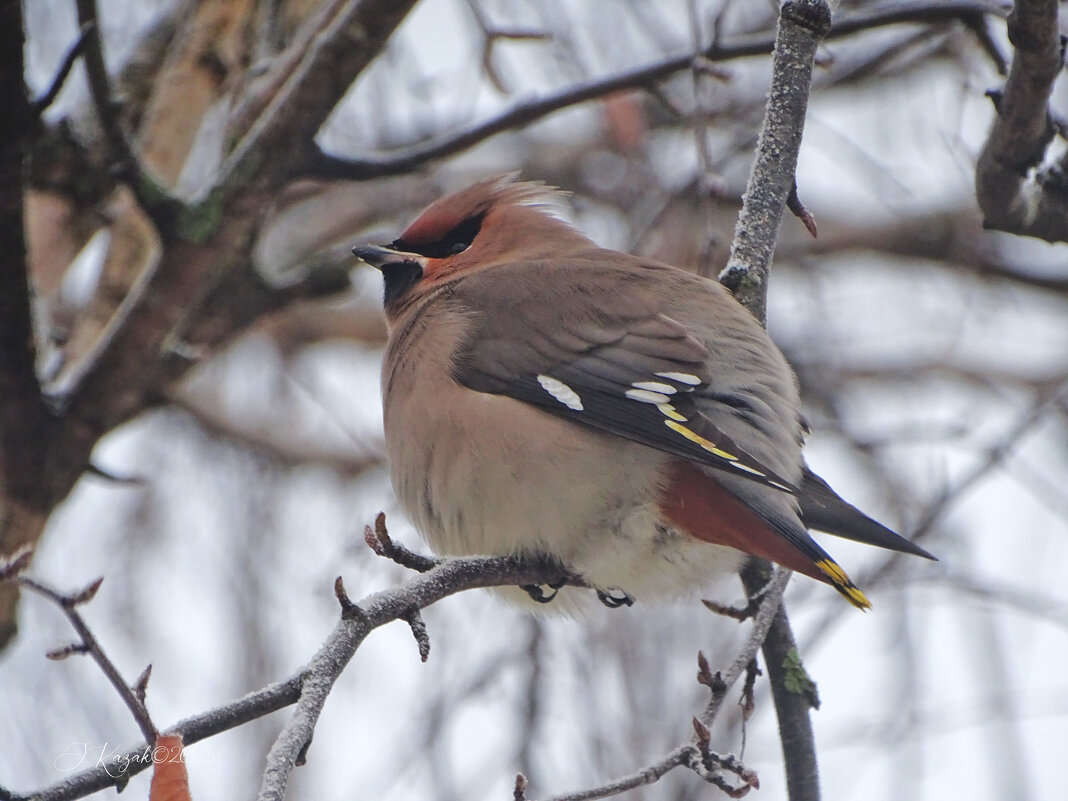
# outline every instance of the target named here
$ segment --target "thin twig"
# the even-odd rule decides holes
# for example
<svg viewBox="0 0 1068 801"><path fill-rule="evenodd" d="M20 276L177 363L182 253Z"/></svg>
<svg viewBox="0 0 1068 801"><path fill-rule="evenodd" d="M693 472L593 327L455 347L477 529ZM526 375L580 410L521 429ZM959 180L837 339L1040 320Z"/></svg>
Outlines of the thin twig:
<svg viewBox="0 0 1068 801"><path fill-rule="evenodd" d="M83 57L91 96L109 151L109 159L117 177L127 183L141 207L156 225L162 235L168 235L174 222L185 209L184 204L171 196L161 184L149 177L142 167L122 127L120 105L114 98L104 59L96 0L76 0L78 19L85 40Z"/></svg>
<svg viewBox="0 0 1068 801"><path fill-rule="evenodd" d="M426 663L428 659L430 651L430 641L428 631L425 623L420 612L417 608L414 608L402 617L408 624L417 643L421 662Z"/></svg>
<svg viewBox="0 0 1068 801"><path fill-rule="evenodd" d="M186 746L299 702L299 707L273 747L261 791L266 798L282 798L288 775L309 737L330 687L369 632L392 621L406 619L412 609L421 609L447 596L472 588L550 581L558 576L558 566L507 557L475 557L446 560L432 571L417 576L403 586L372 595L353 605L361 612L339 622L311 663L296 675L255 692L225 706L182 721L165 730L182 735ZM47 788L23 795L11 794L18 801L70 801L109 787L123 786L133 776L150 766L152 761L141 758L150 741L119 754L103 764ZM293 737L294 730L306 734Z"/></svg>
<svg viewBox="0 0 1068 801"><path fill-rule="evenodd" d="M84 619L78 611L77 607L92 600L104 579L98 579L76 594L63 594L35 579L20 575L15 579L19 585L48 599L61 609L79 636L80 642L72 652L86 653L92 657L132 714L147 742L154 743L158 732L143 701L143 685L147 683L147 673L143 673L134 686L129 685L122 677L114 663L106 653ZM53 659L68 655L53 651Z"/></svg>
<svg viewBox="0 0 1068 801"><path fill-rule="evenodd" d="M424 573L441 564L442 560L416 553L399 544L393 542L385 525L385 514L381 512L376 516L374 529L369 526L365 526L364 535L365 542L377 555L386 558L406 568Z"/></svg>
<svg viewBox="0 0 1068 801"><path fill-rule="evenodd" d="M226 705L186 719L166 728L165 731L182 735L183 743L188 746L217 734L234 729L295 703L299 696L302 678L298 675L268 686ZM144 742L115 755L93 768L38 791L25 794L10 794L14 801L72 801L109 788L123 788L133 776L152 766L152 760L143 756L155 743Z"/></svg>
<svg viewBox="0 0 1068 801"><path fill-rule="evenodd" d="M501 28L494 25L489 21L477 0L467 0L467 4L482 34L482 66L487 76L496 89L504 95L509 92L493 63L493 52L497 43L502 40L523 41L542 41L550 39L551 35L542 31L513 28Z"/></svg>
<svg viewBox="0 0 1068 801"><path fill-rule="evenodd" d="M727 669L716 673L707 682L712 688L712 698L697 720L706 728L711 726L730 687L734 685L756 656L780 607L782 596L791 575L790 570L778 569L768 584L763 603L753 619L752 627L745 643ZM596 787L585 790L553 796L545 801L591 801L611 796L654 783L671 770L684 766L694 768L693 759L700 761L697 733L693 740L677 747L661 759L633 773ZM708 674L706 661L702 666L701 674ZM755 775L743 780L750 784ZM712 781L707 775L702 778Z"/></svg>
<svg viewBox="0 0 1068 801"><path fill-rule="evenodd" d="M47 91L32 102L33 109L39 116L53 103L65 84L77 60L85 50L91 29L97 25L94 21L82 26L78 37L67 51L61 64Z"/></svg>
<svg viewBox="0 0 1068 801"><path fill-rule="evenodd" d="M359 611L340 620L323 646L303 672L302 689L296 710L270 750L258 797L262 801L280 801L284 796L289 776L302 750L311 739L320 714L334 683L368 634L378 627L395 620L411 618L412 610L419 610L449 595L471 588L548 582L557 577L559 571L554 565L537 563L512 557L471 557L445 560L429 571L414 578L404 586L375 594L354 605Z"/></svg>
<svg viewBox="0 0 1068 801"><path fill-rule="evenodd" d="M1068 385L1060 385L1051 392L1043 394L1009 431L994 445L988 449L986 457L950 486L946 487L928 506L926 510L909 534L909 539L921 541L937 531L936 527L945 515L961 498L1007 459L1024 436L1039 425L1049 412L1068 399ZM805 643L805 650L810 650L831 633L836 623L842 620L844 611L840 605L836 605L827 611L811 629L812 633ZM874 569L858 576L858 584L866 586L875 586L885 581L901 565L901 554L891 554Z"/></svg>
<svg viewBox="0 0 1068 801"><path fill-rule="evenodd" d="M521 103L496 117L448 136L396 152L383 159L346 159L320 152L298 168L301 176L362 180L406 173L425 167L427 163L464 151L499 133L521 127L557 111L620 91L649 88L680 71L692 69L695 63L720 62L771 53L775 38L764 33L739 38L731 42L714 42L703 52L670 57L646 66L587 82L541 99ZM992 2L962 0L934 4L924 0L893 5L852 15L836 23L826 38L839 39L867 30L908 23L942 24L964 18L973 19L976 14L1001 14L1000 8Z"/></svg>

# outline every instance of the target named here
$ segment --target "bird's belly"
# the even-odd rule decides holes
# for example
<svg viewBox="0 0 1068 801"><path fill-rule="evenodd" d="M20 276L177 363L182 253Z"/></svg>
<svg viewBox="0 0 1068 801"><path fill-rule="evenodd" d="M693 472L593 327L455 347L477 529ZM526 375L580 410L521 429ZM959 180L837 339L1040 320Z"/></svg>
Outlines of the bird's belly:
<svg viewBox="0 0 1068 801"><path fill-rule="evenodd" d="M698 541L663 521L658 504L666 456L658 451L577 425L546 413L525 414L521 432L511 425L518 402L506 397L478 394L482 414L458 419L440 419L424 428L436 432L433 442L391 436L391 423L401 426L403 421L387 421L386 438L391 457L393 485L407 514L435 551L445 554L548 554L601 590L621 590L634 598L685 595L706 586L717 577L736 570L743 556L737 550ZM395 446L409 449L403 454L394 453Z"/></svg>

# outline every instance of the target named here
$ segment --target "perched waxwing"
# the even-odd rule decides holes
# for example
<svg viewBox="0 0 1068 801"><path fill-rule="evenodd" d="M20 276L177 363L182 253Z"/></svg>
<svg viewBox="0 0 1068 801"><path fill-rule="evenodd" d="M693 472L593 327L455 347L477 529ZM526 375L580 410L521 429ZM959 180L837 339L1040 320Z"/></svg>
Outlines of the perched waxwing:
<svg viewBox="0 0 1068 801"><path fill-rule="evenodd" d="M523 554L554 559L610 602L691 593L738 569L747 555L759 556L830 584L858 608L870 603L839 566L808 534L809 527L879 547L934 558L844 501L804 465L801 452L804 431L795 376L761 325L718 283L660 263L600 247L554 214L559 195L542 185L499 176L435 201L389 246L356 246L354 254L383 273L389 338L382 371L385 435L393 486L408 517L436 551L447 554Z"/></svg>

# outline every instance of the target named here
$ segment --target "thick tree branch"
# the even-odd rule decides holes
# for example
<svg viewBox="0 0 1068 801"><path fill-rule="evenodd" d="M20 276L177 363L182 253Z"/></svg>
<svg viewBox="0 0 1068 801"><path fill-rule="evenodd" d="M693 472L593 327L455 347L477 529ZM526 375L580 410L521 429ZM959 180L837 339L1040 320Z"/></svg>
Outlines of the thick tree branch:
<svg viewBox="0 0 1068 801"><path fill-rule="evenodd" d="M315 39L313 48L229 161L221 179L204 200L157 218L164 249L160 262L133 287L117 313L118 321L67 396L57 400L66 417L63 441L49 450L52 470L22 471L25 476L47 474L51 482L40 505L47 510L66 495L89 462L89 454L100 436L164 397L167 386L194 363L182 340L183 332L205 314L214 318L208 345L218 344L250 319L308 292L305 286L276 291L251 270L251 251L263 209L269 207L286 181L294 142L309 141L346 89L379 51L412 3L350 1L338 4L341 9L326 32ZM86 51L95 97L110 144L125 161L130 152L111 99L97 36L89 35ZM89 0L78 0L83 24L95 20L95 9ZM311 280L313 292L321 282L317 276ZM21 232L20 224L7 227L7 231ZM4 316L4 325L19 318ZM19 541L34 540L32 532ZM24 353L28 338L21 338ZM134 181L143 191L147 184Z"/></svg>
<svg viewBox="0 0 1068 801"><path fill-rule="evenodd" d="M808 680L799 656L794 636L784 607L780 607L770 624L762 649L777 716L787 782L788 799L820 799L819 773L814 735L809 716L809 709L818 708L818 698L814 684ZM753 595L767 585L769 564L753 560L741 574L747 593Z"/></svg>
<svg viewBox="0 0 1068 801"><path fill-rule="evenodd" d="M191 364L182 347L182 336L214 294L225 284L221 298L209 310L214 314L233 297L241 303L227 306L229 316L243 323L299 293L289 291L283 300L251 270L251 251L263 208L269 207L288 178L294 142L309 142L349 85L381 49L412 3L344 1L330 25L314 40L300 67L270 104L224 166L222 176L208 196L180 216L169 230L161 231L165 249L161 261L131 305L128 318L85 375L70 400L70 413L99 435L138 412ZM216 344L235 330L232 319L215 325ZM125 388L123 393L114 392L116 385Z"/></svg>
<svg viewBox="0 0 1068 801"><path fill-rule="evenodd" d="M1064 65L1063 45L1058 29L1058 0L1018 0L1008 20L1009 37L1015 50L1009 76L1002 91L991 95L996 109L994 122L979 158L976 171L976 193L986 227L1054 242L1068 241L1068 164L1063 162L1044 168L1040 167L1057 132L1048 107L1053 84Z"/></svg>
<svg viewBox="0 0 1068 801"><path fill-rule="evenodd" d="M36 119L23 85L23 24L20 4L6 4L0 14L0 105L7 110L7 120L0 130L0 438L0 477L5 483L18 480L19 473L32 465L25 463L35 445L30 439L46 417L35 367L36 352L31 315L31 301L24 230L24 184L26 149ZM10 552L15 549L0 539L0 547Z"/></svg>
<svg viewBox="0 0 1068 801"><path fill-rule="evenodd" d="M58 430L56 421L44 402L36 370L36 348L31 312L31 292L25 236L24 203L27 150L38 121L26 93L23 77L24 34L21 3L6 3L0 6L0 107L6 110L5 124L0 125L0 554L12 553L36 539L50 511L55 479L51 466L55 456L51 447ZM13 611L17 592L14 585L0 586L0 649L16 631Z"/></svg>
<svg viewBox="0 0 1068 801"><path fill-rule="evenodd" d="M30 465L20 464L30 443L18 431L28 425L35 429L34 421L46 417L35 368L36 353L31 315L31 302L24 231L24 168L26 149L34 122L34 115L23 86L23 23L19 4L6 4L0 14L0 103L7 111L7 121L0 128L0 442L0 475L5 482L15 480L20 470Z"/></svg>

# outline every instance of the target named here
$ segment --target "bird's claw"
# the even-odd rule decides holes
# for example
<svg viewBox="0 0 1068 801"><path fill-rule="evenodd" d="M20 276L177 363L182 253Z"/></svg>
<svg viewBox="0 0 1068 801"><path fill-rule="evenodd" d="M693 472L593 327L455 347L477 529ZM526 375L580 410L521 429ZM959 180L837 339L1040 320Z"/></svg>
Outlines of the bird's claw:
<svg viewBox="0 0 1068 801"><path fill-rule="evenodd" d="M634 601L629 595L621 591L619 595L614 594L598 589L596 592L598 598L605 607L613 609L623 607L629 607L633 605Z"/></svg>
<svg viewBox="0 0 1068 801"><path fill-rule="evenodd" d="M568 581L568 577L565 575L557 579L547 582L543 585L533 584L520 585L520 588L528 594L532 600L538 603L545 604L552 602L558 594L560 588L564 586ZM551 594L547 594L543 588L543 586L547 587L552 590Z"/></svg>

